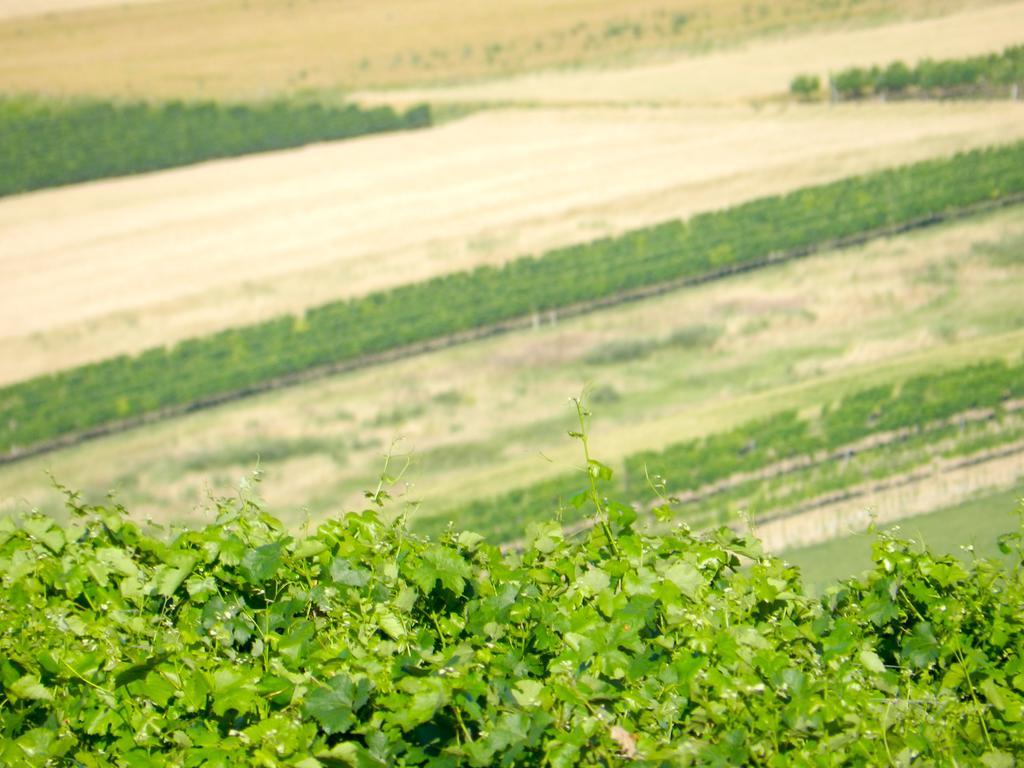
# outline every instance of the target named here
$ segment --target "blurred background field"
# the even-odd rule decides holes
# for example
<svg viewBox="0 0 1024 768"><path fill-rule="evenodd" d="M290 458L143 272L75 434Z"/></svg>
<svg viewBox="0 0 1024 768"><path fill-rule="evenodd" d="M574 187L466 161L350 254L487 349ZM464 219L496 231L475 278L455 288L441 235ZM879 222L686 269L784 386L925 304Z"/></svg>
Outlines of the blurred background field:
<svg viewBox="0 0 1024 768"><path fill-rule="evenodd" d="M1011 147L1024 138L1024 105L1012 81L897 99L869 89L860 101L836 103L828 78L847 69L995 54L1024 41L1024 3L903 0L816 2L517 0L505 3L187 0L105 3L100 0L0 1L0 127L29 149L0 151L0 169L83 161L91 173L0 196L0 428L14 432L21 385L97 363L272 322L301 331L314 309L338 301L381 301L382 292L544 254L857 176L987 147ZM810 419L865 389L995 360L1018 366L1024 349L1024 209L1019 197L994 183L991 197L846 248L824 241L814 254L627 301L609 276L604 304L578 316L539 311L501 334L445 338L417 355L400 354L332 373L313 365L294 381L225 390L217 403L195 402L184 390L172 413L151 409L134 421L103 420L93 434L55 432L62 445L0 464L0 512L61 507L47 474L95 499L112 490L137 516L187 524L206 520L209 496L230 493L258 466L270 511L295 525L361 505L390 452L408 468L391 492L417 526L436 531L448 521L508 539L527 521L481 511L517 493L555 514L580 456L565 434L574 416L567 399L585 390L594 413L593 451L622 478L629 458L792 410ZM698 523L813 513L807 523L891 503L877 466L890 464L885 483L909 489L945 475L975 479L906 497L909 529L943 549L992 541L1024 477L1020 402L1008 389L992 408L962 410L958 429L917 424L900 448L843 463L843 471L770 476L781 455L768 450L760 492L738 474L677 509L678 519ZM816 586L863 563L862 536L791 551ZM95 120L66 119L43 147L42 130L73 114L102 114L114 130L99 141ZM241 340L220 366L227 378L250 352ZM821 82L807 97L791 93L792 79L805 73ZM130 381L101 381L113 402L128 401ZM160 381L186 380L184 370L166 369ZM429 310L406 325L434 322ZM355 329L337 328L339 347Z"/></svg>

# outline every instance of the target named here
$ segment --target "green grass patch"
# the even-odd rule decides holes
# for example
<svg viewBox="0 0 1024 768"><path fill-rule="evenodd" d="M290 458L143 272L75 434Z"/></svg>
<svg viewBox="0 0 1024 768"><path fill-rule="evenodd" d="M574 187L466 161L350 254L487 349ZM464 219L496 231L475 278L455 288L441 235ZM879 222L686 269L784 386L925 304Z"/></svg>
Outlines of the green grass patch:
<svg viewBox="0 0 1024 768"><path fill-rule="evenodd" d="M1013 518L1010 512L1024 496L1024 477L1011 489L983 495L965 502L883 527L887 531L893 532L935 552L953 555L965 561L978 557L1003 557L996 544L996 537L1013 526ZM837 539L813 546L784 552L784 559L800 568L806 585L814 592L820 592L828 585L868 570L872 565L872 544L876 535L866 532Z"/></svg>

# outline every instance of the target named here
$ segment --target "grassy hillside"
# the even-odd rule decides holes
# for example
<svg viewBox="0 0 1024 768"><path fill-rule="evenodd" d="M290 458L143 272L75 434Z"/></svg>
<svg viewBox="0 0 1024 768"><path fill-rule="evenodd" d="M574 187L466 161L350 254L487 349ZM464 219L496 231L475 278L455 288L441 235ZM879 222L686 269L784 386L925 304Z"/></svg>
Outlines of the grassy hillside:
<svg viewBox="0 0 1024 768"><path fill-rule="evenodd" d="M1024 421L1017 412L1024 397L1024 360L994 360L849 392L839 400L824 403L812 413L784 410L738 425L729 430L626 456L620 473L608 485L611 493L645 510L658 503L667 507L666 521L682 521L699 528L734 522L740 512L755 522L797 515L871 484L890 484L923 469L932 474L942 469L932 466L941 458L950 469L963 463L982 463L989 455L1024 454ZM477 530L500 541L517 541L542 509L558 508L567 524L579 522L578 500L587 478L577 470L548 480L448 510L443 516L416 520L417 528L438 534L448 521L472 521ZM1024 459L1014 462L1024 469Z"/></svg>
<svg viewBox="0 0 1024 768"><path fill-rule="evenodd" d="M417 351L460 341L459 334L476 335L542 321L542 314L591 309L803 255L833 245L928 224L976 207L1009 201L1024 193L1024 144L964 153L948 160L929 161L752 202L727 210L675 221L576 247L512 261L498 269L484 267L312 309L298 317L288 316L128 357L121 357L0 388L0 450L12 457L73 437L103 434L121 421L129 427L147 418L171 415L302 380L307 372L361 364L407 346Z"/></svg>
<svg viewBox="0 0 1024 768"><path fill-rule="evenodd" d="M672 110L501 110L433 128L202 164L191 168L6 198L0 202L0 238L6 246L0 269L0 384L306 310L323 304L482 265L499 265L527 253L539 253L849 176L1024 138L1024 125L1014 104L910 102L902 104Z"/></svg>
<svg viewBox="0 0 1024 768"><path fill-rule="evenodd" d="M306 513L316 518L358 501L373 480L393 439L399 454L410 454L414 463L395 491L407 501L423 501L417 515L439 515L452 506L564 473L577 463L560 436L570 426L564 397L592 383L598 454L619 470L624 456L718 431L785 409L811 410L859 389L996 357L1013 358L1024 348L1024 317L1019 299L1024 213L1016 209L877 242L838 255L826 254L577 318L328 379L167 422L0 469L5 510L38 506L55 512L58 506L46 487L45 470L98 498L113 487L137 512L165 520L197 510L208 492L228 493L259 460L266 479L262 488L273 511L297 523Z"/></svg>

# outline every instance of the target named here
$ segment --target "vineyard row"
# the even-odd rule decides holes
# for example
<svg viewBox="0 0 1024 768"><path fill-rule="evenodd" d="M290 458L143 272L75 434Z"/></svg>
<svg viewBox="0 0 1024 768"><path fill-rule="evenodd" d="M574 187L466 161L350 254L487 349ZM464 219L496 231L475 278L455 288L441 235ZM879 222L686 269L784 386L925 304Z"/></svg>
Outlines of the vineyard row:
<svg viewBox="0 0 1024 768"><path fill-rule="evenodd" d="M791 409L742 424L731 430L674 444L662 450L640 452L625 458L622 476L613 480L608 493L644 504L656 501L658 492L667 497L697 497L717 485L713 509L721 510L730 500L749 499L752 494L774 492L768 478L754 476L759 471L788 462L801 465L803 484L791 498L776 497L758 507L778 508L870 478L876 467L875 454L885 454L885 473L907 470L894 456L921 458L923 446L949 438L953 432L974 450L1000 443L998 439L949 427L949 420L980 408L1000 411L1006 402L1024 397L1024 359L1012 365L999 360L915 377L900 384L866 388L825 406L816 417L802 417ZM566 522L573 522L579 515L572 502L586 487L585 475L575 471L490 498L476 500L440 515L416 521L417 530L437 534L450 519L500 541L517 540L537 514L548 515L551 508L563 508ZM865 440L901 432L906 433L897 453L884 444L864 447ZM846 452L852 457L857 448L864 471L855 463L841 468L847 473L838 480L832 476L841 471L837 455ZM1015 431L999 436L1007 440L1019 437ZM708 522L719 522L718 515L708 515ZM819 477L823 465L827 477Z"/></svg>
<svg viewBox="0 0 1024 768"><path fill-rule="evenodd" d="M0 453L10 458L60 438L155 414L179 412L293 380L315 371L418 344L431 343L524 317L653 292L651 288L707 278L751 268L874 233L889 233L1024 195L1024 142L930 161L755 200L732 208L659 224L615 237L515 260L500 267L485 266L307 310L302 316L290 315L130 356L122 356L0 388Z"/></svg>
<svg viewBox="0 0 1024 768"><path fill-rule="evenodd" d="M910 95L945 98L963 96L992 96L1001 88L999 95L1014 93L1019 97L1019 86L1024 83L1024 45L1010 47L999 53L957 59L939 60L925 59L912 66L900 61L894 61L884 67L851 67L832 75L829 82L836 98L846 100L862 99L870 95L899 97ZM792 80L791 91L797 96L812 97L820 88L820 81L816 76L804 74Z"/></svg>
<svg viewBox="0 0 1024 768"><path fill-rule="evenodd" d="M213 102L126 103L122 104L92 100L54 101L23 97L0 97L0 196L80 182L176 167L213 159L301 146L309 143L344 139L368 134L426 127L432 122L428 107L421 106L399 113L388 107L366 109L353 105L334 107L281 101L249 105L224 105Z"/></svg>

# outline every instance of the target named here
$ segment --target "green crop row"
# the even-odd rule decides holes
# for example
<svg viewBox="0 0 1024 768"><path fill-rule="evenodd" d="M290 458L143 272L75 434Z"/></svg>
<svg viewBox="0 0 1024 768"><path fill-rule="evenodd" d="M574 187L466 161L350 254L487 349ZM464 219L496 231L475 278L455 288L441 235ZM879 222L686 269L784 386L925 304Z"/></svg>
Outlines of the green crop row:
<svg viewBox="0 0 1024 768"><path fill-rule="evenodd" d="M463 332L565 306L613 298L627 292L682 280L695 280L761 265L776 257L804 253L847 238L935 219L968 207L1024 194L1024 142L925 162L757 200L722 211L707 213L548 253L539 257L523 257L500 267L485 266L309 310L301 316L287 316L148 351L134 357L123 356L0 388L0 452L17 453L16 449L141 415L264 388L268 381Z"/></svg>
<svg viewBox="0 0 1024 768"><path fill-rule="evenodd" d="M726 528L698 536L683 527L658 535L634 528L635 512L613 504L587 534L571 538L550 519L532 527L521 552L508 555L468 530L429 541L385 520L376 509L340 515L297 538L249 499L221 501L210 526L164 534L137 525L118 507L90 507L69 494L66 525L35 512L0 520L0 759L5 766L233 768L377 768L687 766L1012 766L1024 750L1024 528L998 538L1005 559L961 561L883 534L874 544L871 570L837 585L818 601L807 596L799 570Z"/></svg>
<svg viewBox="0 0 1024 768"><path fill-rule="evenodd" d="M731 431L677 444L660 451L639 453L626 459L625 482L630 492L643 499L648 486L647 476L665 477L672 492L691 491L740 473L753 471L780 461L823 451L833 451L878 433L917 428L921 425L946 419L974 408L996 408L1006 399L1024 397L1024 361L1011 366L999 360L963 368L917 376L896 387L888 386L870 388L849 396L825 409L818 419L800 418L795 412L787 411L765 419L745 424Z"/></svg>
<svg viewBox="0 0 1024 768"><path fill-rule="evenodd" d="M916 92L931 96L991 94L994 88L1024 85L1024 46L1013 46L1000 53L948 60L924 59L912 67L901 61L895 61L884 67L850 67L831 76L831 85L837 96L843 99L859 99L871 94L896 96ZM812 97L820 88L820 79L810 75L800 75L792 81L791 90L796 96Z"/></svg>
<svg viewBox="0 0 1024 768"><path fill-rule="evenodd" d="M665 496L689 492L790 459L834 453L872 435L929 427L928 442L942 438L941 423L973 409L999 408L1006 400L1024 397L1024 360L1012 365L996 361L914 377L897 386L880 386L861 390L823 408L819 416L802 418L792 410L745 423L731 430L675 444L658 451L643 451L625 458L623 475L610 485L611 492L637 502L654 502L657 492ZM493 497L475 500L441 514L414 521L417 531L438 534L449 521L468 525L500 541L518 540L539 510L562 509L563 522L573 522L583 516L578 507L587 484L584 473L576 471ZM765 480L746 483L745 488L765 486ZM980 441L978 447L986 447L990 441ZM742 487L734 492L742 496Z"/></svg>
<svg viewBox="0 0 1024 768"><path fill-rule="evenodd" d="M49 187L180 166L211 159L300 146L314 142L342 139L379 132L418 128L430 125L430 111L425 105L400 114L387 107L366 109L353 105L335 107L279 102L247 105L224 105L213 102L128 103L122 104L90 100L52 101L26 97L0 97L0 196Z"/></svg>
<svg viewBox="0 0 1024 768"><path fill-rule="evenodd" d="M905 439L873 446L844 457L816 463L766 478L754 478L744 481L687 506L683 519L692 526L705 527L734 520L737 511L742 510L754 520L763 515L793 509L804 503L866 484L897 478L927 465L938 456L949 459L972 456L981 451L1007 445L1024 437L1024 426L1018 418L1007 424L1005 416L996 427L991 422L976 422L963 425L948 425L924 430Z"/></svg>

